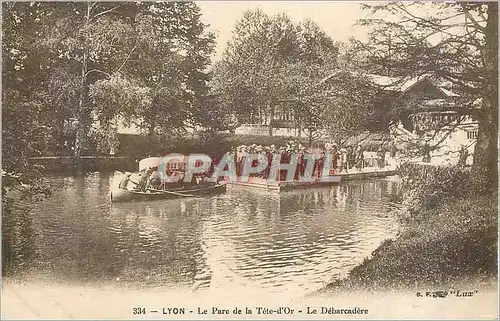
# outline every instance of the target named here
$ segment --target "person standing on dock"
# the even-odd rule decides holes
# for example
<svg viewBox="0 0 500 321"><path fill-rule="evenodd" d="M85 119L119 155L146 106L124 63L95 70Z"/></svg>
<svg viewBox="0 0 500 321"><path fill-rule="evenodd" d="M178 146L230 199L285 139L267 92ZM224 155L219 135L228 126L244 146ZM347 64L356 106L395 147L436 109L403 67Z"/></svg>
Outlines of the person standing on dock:
<svg viewBox="0 0 500 321"><path fill-rule="evenodd" d="M361 146L361 144L358 144L357 147L355 154L355 157L356 167L359 172L363 168L364 156L364 152Z"/></svg>
<svg viewBox="0 0 500 321"><path fill-rule="evenodd" d="M355 161L355 154L354 150L352 146L348 146L347 153L347 169L352 169L350 168L354 167Z"/></svg>
<svg viewBox="0 0 500 321"><path fill-rule="evenodd" d="M297 158L297 164L296 178L297 180L304 176L305 168L306 164L304 159L305 147L301 144L298 145Z"/></svg>
<svg viewBox="0 0 500 321"><path fill-rule="evenodd" d="M331 151L328 152L332 155L332 160L331 169L333 169L335 171L340 167L338 161L339 161L339 157L338 153L339 151L336 145L337 144L333 144Z"/></svg>
<svg viewBox="0 0 500 321"><path fill-rule="evenodd" d="M236 162L236 172L237 176L241 176L243 172L243 169L245 165L246 159L247 150L247 146L246 145L242 145L237 148Z"/></svg>
<svg viewBox="0 0 500 321"><path fill-rule="evenodd" d="M348 172L348 163L347 152L345 148L341 148L339 152L340 172Z"/></svg>
<svg viewBox="0 0 500 321"><path fill-rule="evenodd" d="M325 145L325 154L330 154L331 156L331 163L327 165L330 169L330 174L334 173L336 168L336 152L337 152L335 143L327 142Z"/></svg>
<svg viewBox="0 0 500 321"><path fill-rule="evenodd" d="M377 153L377 159L378 167L381 168L385 167L385 152L382 147L383 146L379 146Z"/></svg>
<svg viewBox="0 0 500 321"><path fill-rule="evenodd" d="M327 164L325 164L326 155L324 150L321 150L320 154L320 158L318 159L316 165L317 163L316 169L315 178L318 179L321 177L324 165L325 166L327 166Z"/></svg>

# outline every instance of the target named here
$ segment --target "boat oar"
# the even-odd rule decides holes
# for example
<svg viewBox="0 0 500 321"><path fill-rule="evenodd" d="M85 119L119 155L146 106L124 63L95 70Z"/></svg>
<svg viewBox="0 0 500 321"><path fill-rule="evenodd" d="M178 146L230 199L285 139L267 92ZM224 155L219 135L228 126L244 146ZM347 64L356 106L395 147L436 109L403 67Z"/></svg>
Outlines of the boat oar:
<svg viewBox="0 0 500 321"><path fill-rule="evenodd" d="M166 190L162 190L161 193L171 194L179 196L188 197L193 197L197 195L185 194L179 193L171 191Z"/></svg>

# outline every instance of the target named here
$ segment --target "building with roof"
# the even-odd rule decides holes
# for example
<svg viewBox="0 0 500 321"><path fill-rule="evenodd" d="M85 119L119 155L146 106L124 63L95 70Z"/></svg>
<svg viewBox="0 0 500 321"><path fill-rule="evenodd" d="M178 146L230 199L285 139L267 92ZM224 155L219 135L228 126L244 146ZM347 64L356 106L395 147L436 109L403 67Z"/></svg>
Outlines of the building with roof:
<svg viewBox="0 0 500 321"><path fill-rule="evenodd" d="M380 88L379 94L383 96L380 113L380 119L374 119L373 122L380 122L374 127L377 132L383 131L388 132L390 139L398 139L406 141L425 141L432 146L437 145L433 151L435 160L449 159L458 156L458 151L462 145L467 147L472 155L478 130L477 122L461 110L460 101L460 95L454 92L451 84L432 75L424 75L409 78L399 77L393 77L371 74L358 75L365 77ZM265 111L252 123L246 123L236 129L236 133L268 135L271 127L273 136L307 136L307 132L300 128L300 124L289 105L283 103L276 106L273 112ZM321 80L319 84L323 85L335 80L335 76L340 70ZM394 119L389 119L390 113ZM383 103L387 97L387 104Z"/></svg>
<svg viewBox="0 0 500 321"><path fill-rule="evenodd" d="M300 120L295 113L295 109L292 105L298 103L292 100L283 100L277 102L275 106L271 110L267 108L259 108L257 112L235 129L235 134L244 134L268 136L272 134L273 136L294 137L307 137L309 133L301 124Z"/></svg>
<svg viewBox="0 0 500 321"><path fill-rule="evenodd" d="M373 82L399 99L399 101L406 106L401 106L401 111L397 120L394 125L390 127L391 138L400 141L425 143L432 147L431 162L436 164L453 163L457 161L461 147L465 146L472 155L476 141L478 130L478 122L463 111L460 95L454 93L451 84L430 75L425 75L408 79L374 75L368 75ZM472 162L471 155L468 162Z"/></svg>

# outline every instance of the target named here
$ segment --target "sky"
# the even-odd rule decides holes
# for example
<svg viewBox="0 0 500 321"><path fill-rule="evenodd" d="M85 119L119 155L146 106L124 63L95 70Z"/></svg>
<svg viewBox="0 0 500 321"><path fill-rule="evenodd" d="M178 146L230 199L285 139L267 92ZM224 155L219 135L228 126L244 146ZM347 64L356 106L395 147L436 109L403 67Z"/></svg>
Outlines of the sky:
<svg viewBox="0 0 500 321"><path fill-rule="evenodd" d="M203 15L202 18L203 22L210 25L209 29L216 34L217 38L216 51L212 60L218 60L221 56L226 46L227 41L231 39L232 31L236 23L243 15L244 11L251 9L260 9L267 14L272 15L282 13L286 13L293 22L299 22L308 18L314 21L335 41L347 41L351 36L362 41L366 36L367 31L362 27L354 25L358 19L364 17L368 13L361 9L359 2L337 2L315 1L298 1L294 2L284 1L277 1L273 2L269 1L233 1L229 2L219 1L197 1Z"/></svg>

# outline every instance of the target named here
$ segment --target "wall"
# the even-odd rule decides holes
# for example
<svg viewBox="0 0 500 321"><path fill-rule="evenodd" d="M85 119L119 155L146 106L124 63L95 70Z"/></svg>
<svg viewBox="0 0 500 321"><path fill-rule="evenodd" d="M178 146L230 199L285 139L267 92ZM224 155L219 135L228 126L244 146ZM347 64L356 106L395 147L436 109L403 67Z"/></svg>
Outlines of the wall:
<svg viewBox="0 0 500 321"><path fill-rule="evenodd" d="M477 131L478 127L477 123L470 122L470 123L460 125L455 128L452 127L444 128L434 136L434 132L428 131L425 136L418 136L398 128L391 128L391 136L399 142L409 142L418 143L422 145L428 140L429 146L439 145L436 149L431 152L431 164L436 165L455 164L459 161L460 150L462 146L466 146L469 153L467 164L472 164L473 158L473 154L476 142L476 139L472 139L466 134L470 131ZM410 160L415 161L421 161L422 156L417 156Z"/></svg>
<svg viewBox="0 0 500 321"><path fill-rule="evenodd" d="M462 125L452 130L450 134L445 137L447 131L445 130L441 132L431 141L431 145L437 143L442 139L439 149L435 150L431 153L432 158L430 163L449 163L454 164L458 162L459 156L459 152L462 146L466 146L469 154L467 161L467 164L472 164L473 158L473 154L476 142L476 139L469 139L466 132L473 130L477 130L477 124L470 123L472 124Z"/></svg>

